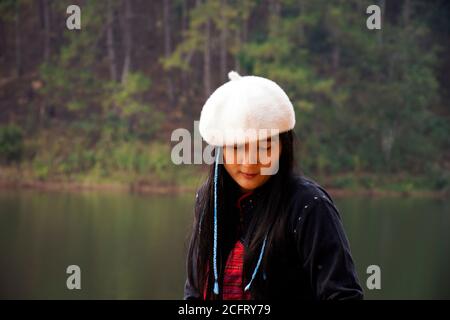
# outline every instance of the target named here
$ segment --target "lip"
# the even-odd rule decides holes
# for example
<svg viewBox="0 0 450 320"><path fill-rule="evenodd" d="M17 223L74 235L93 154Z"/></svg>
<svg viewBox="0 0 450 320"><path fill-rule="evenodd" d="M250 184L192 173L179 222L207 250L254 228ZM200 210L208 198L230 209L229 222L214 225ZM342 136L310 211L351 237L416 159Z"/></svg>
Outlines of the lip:
<svg viewBox="0 0 450 320"><path fill-rule="evenodd" d="M252 179L254 178L259 174L255 173L248 173L240 172L240 173L243 177L247 179Z"/></svg>

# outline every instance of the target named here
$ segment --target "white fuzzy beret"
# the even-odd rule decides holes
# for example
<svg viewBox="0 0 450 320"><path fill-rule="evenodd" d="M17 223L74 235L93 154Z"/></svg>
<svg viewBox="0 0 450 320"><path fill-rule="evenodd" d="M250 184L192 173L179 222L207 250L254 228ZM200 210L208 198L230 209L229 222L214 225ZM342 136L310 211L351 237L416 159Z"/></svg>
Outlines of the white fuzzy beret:
<svg viewBox="0 0 450 320"><path fill-rule="evenodd" d="M230 80L215 90L207 100L201 111L199 126L200 133L204 140L211 145L218 146L239 144L251 141L248 136L242 134L250 129L269 129L266 136L271 136L270 129L276 129L280 133L288 131L294 128L295 122L295 115L292 103L281 87L273 81L265 78L254 76L240 76L237 72L231 71L228 75ZM264 138L261 134L258 139Z"/></svg>

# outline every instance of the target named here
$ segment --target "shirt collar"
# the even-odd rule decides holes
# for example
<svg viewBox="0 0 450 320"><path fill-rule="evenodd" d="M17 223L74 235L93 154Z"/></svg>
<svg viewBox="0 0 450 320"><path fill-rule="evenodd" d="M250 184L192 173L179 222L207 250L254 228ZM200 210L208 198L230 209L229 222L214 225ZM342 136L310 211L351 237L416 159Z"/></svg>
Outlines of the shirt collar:
<svg viewBox="0 0 450 320"><path fill-rule="evenodd" d="M247 192L239 195L236 201L235 206L243 213L250 211L254 209L258 203L261 195L261 191L259 188L252 191Z"/></svg>

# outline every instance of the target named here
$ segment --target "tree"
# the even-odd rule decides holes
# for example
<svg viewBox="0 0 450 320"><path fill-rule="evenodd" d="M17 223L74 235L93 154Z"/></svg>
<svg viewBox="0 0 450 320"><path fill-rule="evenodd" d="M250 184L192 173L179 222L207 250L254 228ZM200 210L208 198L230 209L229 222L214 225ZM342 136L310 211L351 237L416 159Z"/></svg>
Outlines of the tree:
<svg viewBox="0 0 450 320"><path fill-rule="evenodd" d="M115 82L118 80L117 71L118 69L116 57L116 49L114 36L115 12L115 7L111 0L107 0L107 47L109 63L110 74L111 80Z"/></svg>
<svg viewBox="0 0 450 320"><path fill-rule="evenodd" d="M123 84L126 81L127 77L130 72L132 63L132 44L133 46L132 37L132 8L131 1L123 0L124 12L123 18L121 20L123 33L124 51L124 59L121 80Z"/></svg>

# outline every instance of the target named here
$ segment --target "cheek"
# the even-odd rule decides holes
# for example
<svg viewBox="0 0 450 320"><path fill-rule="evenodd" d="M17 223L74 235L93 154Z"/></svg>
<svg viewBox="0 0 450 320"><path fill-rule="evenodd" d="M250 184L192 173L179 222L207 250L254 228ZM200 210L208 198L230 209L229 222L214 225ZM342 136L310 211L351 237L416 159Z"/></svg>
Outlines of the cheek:
<svg viewBox="0 0 450 320"><path fill-rule="evenodd" d="M226 148L224 151L224 163L227 165L231 166L233 164L237 163L235 154L234 152L226 151L225 152Z"/></svg>
<svg viewBox="0 0 450 320"><path fill-rule="evenodd" d="M229 175L235 178L236 175L239 170L239 166L235 164L226 163L225 161L224 166Z"/></svg>
<svg viewBox="0 0 450 320"><path fill-rule="evenodd" d="M261 167L265 167L263 168L269 167L274 163L278 162L281 152L280 148L274 148L268 151L267 150L266 156L262 156L261 159L263 163L261 163Z"/></svg>
<svg viewBox="0 0 450 320"><path fill-rule="evenodd" d="M265 183L271 176L269 175L261 175L257 178L259 178L257 182L258 186L259 186Z"/></svg>

